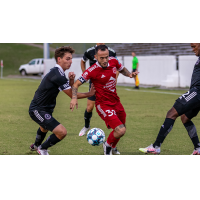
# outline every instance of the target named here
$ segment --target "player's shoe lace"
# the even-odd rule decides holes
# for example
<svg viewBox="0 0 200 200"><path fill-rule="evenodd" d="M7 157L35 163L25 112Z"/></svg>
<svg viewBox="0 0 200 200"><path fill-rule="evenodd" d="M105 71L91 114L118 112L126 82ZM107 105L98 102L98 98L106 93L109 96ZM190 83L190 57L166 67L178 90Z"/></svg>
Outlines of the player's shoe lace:
<svg viewBox="0 0 200 200"><path fill-rule="evenodd" d="M195 149L191 155L200 155L200 147L196 149Z"/></svg>
<svg viewBox="0 0 200 200"><path fill-rule="evenodd" d="M33 143L30 147L30 150L33 151L37 151L38 147L34 144Z"/></svg>
<svg viewBox="0 0 200 200"><path fill-rule="evenodd" d="M103 143L104 155L112 155L112 147L106 146L105 143L106 142Z"/></svg>
<svg viewBox="0 0 200 200"><path fill-rule="evenodd" d="M87 132L88 131L90 130L90 126L89 128L83 127L83 129L79 132L79 136L84 136Z"/></svg>
<svg viewBox="0 0 200 200"><path fill-rule="evenodd" d="M117 147L113 148L112 149L112 153L115 155L120 155L120 153L117 148Z"/></svg>
<svg viewBox="0 0 200 200"><path fill-rule="evenodd" d="M151 145L145 148L141 148L138 150L144 153L160 154L161 150L159 146L158 148L157 145L154 149L153 144L151 144Z"/></svg>
<svg viewBox="0 0 200 200"><path fill-rule="evenodd" d="M42 149L40 145L37 150L38 154L41 155L49 155L48 151L50 151L46 149Z"/></svg>

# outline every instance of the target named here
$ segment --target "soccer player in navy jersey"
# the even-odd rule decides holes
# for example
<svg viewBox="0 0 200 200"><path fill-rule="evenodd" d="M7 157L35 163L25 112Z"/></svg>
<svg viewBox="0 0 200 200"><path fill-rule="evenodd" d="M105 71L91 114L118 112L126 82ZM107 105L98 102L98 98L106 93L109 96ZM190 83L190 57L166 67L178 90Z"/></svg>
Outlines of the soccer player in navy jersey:
<svg viewBox="0 0 200 200"><path fill-rule="evenodd" d="M139 150L144 153L160 154L161 150L160 148L165 139L169 133L172 129L176 119L180 116L183 124L185 127L192 142L194 146L194 150L192 154L193 155L200 155L200 144L196 128L192 121L191 120L195 117L196 117L200 110L200 43L191 43L191 46L196 56L199 57L194 67L193 73L192 76L190 90L185 94L184 94L177 99L174 105L168 112L165 120L163 125L161 127L155 142L149 146L145 148L140 148Z"/></svg>
<svg viewBox="0 0 200 200"><path fill-rule="evenodd" d="M103 145L104 155L112 155L112 149L115 148L121 137L123 137L126 131L125 123L126 121L126 114L124 109L116 92L116 75L117 71L118 71L125 76L132 78L138 74L137 72L130 73L117 59L113 57L109 57L109 53L107 45L100 45L95 48L95 57L97 61L96 63L86 70L84 72L80 78L76 81L72 87L72 98L70 106L73 112L74 107L78 105L77 98L77 93L78 87L90 79L94 85L96 92L95 94L96 98L95 104L96 110L100 117L105 121L107 128L113 129L109 136L108 136L107 140Z"/></svg>
<svg viewBox="0 0 200 200"><path fill-rule="evenodd" d="M72 96L72 91L71 87L74 83L75 74L73 72L69 72L68 76L69 80L65 77L65 71L71 67L72 61L72 55L75 51L70 47L61 47L55 50L55 55L56 63L57 63L43 79L37 90L31 103L29 109L29 114L32 119L40 126L37 132L37 135L35 141L30 147L32 151L36 150L41 155L48 155L48 148L54 145L64 139L67 134L66 128L55 119L52 114L56 105L56 98L60 91L62 91L66 94L71 98ZM92 84L90 92L84 93L77 93L78 98L85 98L95 95L95 90ZM43 141L49 129L53 134L48 137L46 141L42 144Z"/></svg>

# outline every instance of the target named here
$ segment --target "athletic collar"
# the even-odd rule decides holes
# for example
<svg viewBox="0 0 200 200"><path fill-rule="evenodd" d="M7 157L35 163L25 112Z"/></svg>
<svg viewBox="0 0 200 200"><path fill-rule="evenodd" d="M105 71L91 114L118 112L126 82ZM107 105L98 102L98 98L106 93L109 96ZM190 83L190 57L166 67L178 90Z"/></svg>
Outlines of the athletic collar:
<svg viewBox="0 0 200 200"><path fill-rule="evenodd" d="M59 68L61 71L62 72L64 73L64 71L62 67L60 65L56 64L55 67Z"/></svg>
<svg viewBox="0 0 200 200"><path fill-rule="evenodd" d="M103 68L98 62L98 60L96 63L99 67ZM106 68L110 66L108 61L108 66L104 68Z"/></svg>

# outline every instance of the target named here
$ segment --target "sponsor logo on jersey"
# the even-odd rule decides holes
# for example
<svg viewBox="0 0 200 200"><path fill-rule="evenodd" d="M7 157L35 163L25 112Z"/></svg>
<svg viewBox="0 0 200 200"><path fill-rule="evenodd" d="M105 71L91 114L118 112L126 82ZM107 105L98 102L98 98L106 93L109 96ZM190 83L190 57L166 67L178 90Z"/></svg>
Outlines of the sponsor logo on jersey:
<svg viewBox="0 0 200 200"><path fill-rule="evenodd" d="M83 76L86 80L87 79L88 73L89 72L85 72L84 74L83 72Z"/></svg>
<svg viewBox="0 0 200 200"><path fill-rule="evenodd" d="M88 71L91 72L99 66L96 65L94 66L89 68Z"/></svg>
<svg viewBox="0 0 200 200"><path fill-rule="evenodd" d="M111 91L114 92L116 87L116 79L111 76L108 82L104 87L105 88L106 88Z"/></svg>
<svg viewBox="0 0 200 200"><path fill-rule="evenodd" d="M51 120L51 115L49 114L45 114L45 119L49 120L50 118Z"/></svg>

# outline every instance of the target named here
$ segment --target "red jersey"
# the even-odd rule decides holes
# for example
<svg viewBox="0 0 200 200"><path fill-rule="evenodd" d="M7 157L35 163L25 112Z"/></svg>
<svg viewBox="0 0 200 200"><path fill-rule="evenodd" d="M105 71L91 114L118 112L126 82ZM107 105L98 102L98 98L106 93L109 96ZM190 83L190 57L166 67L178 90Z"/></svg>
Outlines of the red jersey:
<svg viewBox="0 0 200 200"><path fill-rule="evenodd" d="M116 92L116 72L119 71L123 70L124 66L115 58L114 57L110 57L108 62L108 66L106 68L102 68L98 62L97 62L85 71L82 75L78 80L82 82L83 83L91 79L92 83L93 83L96 90L96 95L95 93L96 99L96 104L102 103L108 105L114 105L118 102L120 101L120 100Z"/></svg>

